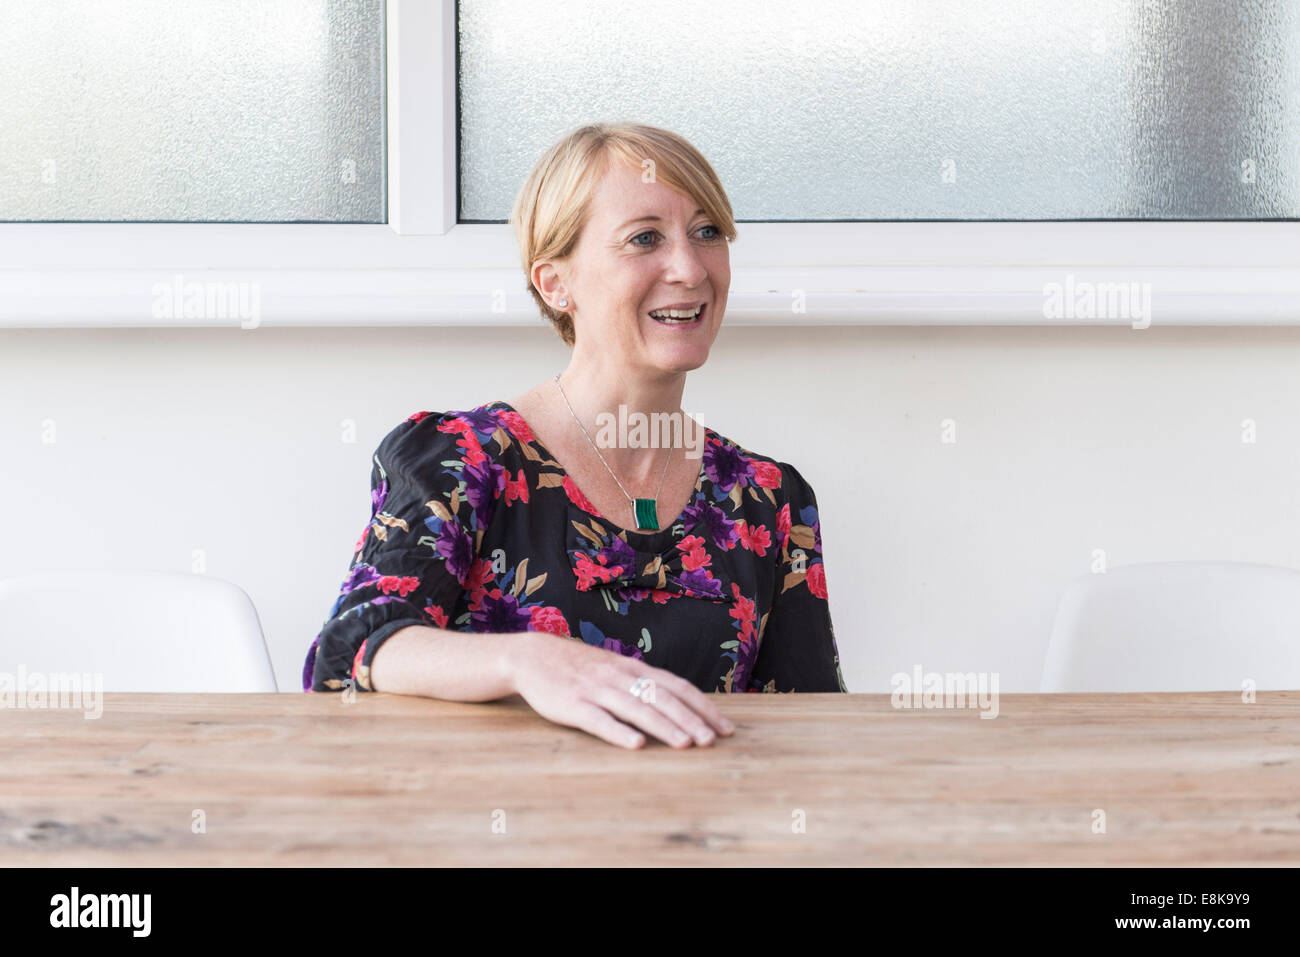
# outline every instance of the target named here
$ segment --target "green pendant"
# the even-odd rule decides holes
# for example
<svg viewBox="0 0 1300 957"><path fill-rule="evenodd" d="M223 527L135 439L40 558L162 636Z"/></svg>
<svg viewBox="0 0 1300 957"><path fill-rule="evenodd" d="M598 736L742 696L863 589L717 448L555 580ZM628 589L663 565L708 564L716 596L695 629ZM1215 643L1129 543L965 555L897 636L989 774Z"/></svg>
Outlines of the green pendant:
<svg viewBox="0 0 1300 957"><path fill-rule="evenodd" d="M634 503L634 513L638 529L642 528L655 530L659 529L656 511L656 503L655 499L635 498Z"/></svg>

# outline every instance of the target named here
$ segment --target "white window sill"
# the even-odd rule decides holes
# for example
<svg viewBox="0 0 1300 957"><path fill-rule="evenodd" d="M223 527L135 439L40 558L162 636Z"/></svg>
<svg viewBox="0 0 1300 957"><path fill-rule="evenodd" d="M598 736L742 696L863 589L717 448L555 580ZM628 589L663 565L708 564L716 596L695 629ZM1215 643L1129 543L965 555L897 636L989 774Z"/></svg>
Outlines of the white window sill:
<svg viewBox="0 0 1300 957"><path fill-rule="evenodd" d="M743 325L1255 325L1300 324L1300 223L1296 222L1077 222L1069 223L741 223L732 252L732 280L725 322ZM442 235L401 235L384 225L0 224L0 328L97 327L537 325L541 321L525 281L508 226L458 224ZM1046 316L1045 285L1070 281L1077 292L1083 283L1150 284L1150 320L1119 314ZM188 283L220 284L204 291L244 290L246 305L258 304L255 323L238 309L205 299L203 314L185 317L183 303L168 316L162 286L194 290Z"/></svg>

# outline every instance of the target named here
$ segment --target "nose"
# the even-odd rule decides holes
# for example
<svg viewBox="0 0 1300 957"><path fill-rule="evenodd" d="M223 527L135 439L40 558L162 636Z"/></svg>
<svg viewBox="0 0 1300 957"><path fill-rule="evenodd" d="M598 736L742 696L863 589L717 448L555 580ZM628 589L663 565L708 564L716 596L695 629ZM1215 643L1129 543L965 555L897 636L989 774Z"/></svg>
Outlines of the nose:
<svg viewBox="0 0 1300 957"><path fill-rule="evenodd" d="M681 284L692 288L700 284L708 274L698 251L688 238L684 236L672 243L668 258L665 277L667 281Z"/></svg>

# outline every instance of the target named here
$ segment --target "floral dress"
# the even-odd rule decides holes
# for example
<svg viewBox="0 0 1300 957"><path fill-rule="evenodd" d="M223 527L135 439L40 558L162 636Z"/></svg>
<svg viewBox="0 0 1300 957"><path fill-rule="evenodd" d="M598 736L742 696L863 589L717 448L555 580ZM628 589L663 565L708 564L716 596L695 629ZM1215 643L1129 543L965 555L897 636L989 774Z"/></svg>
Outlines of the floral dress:
<svg viewBox="0 0 1300 957"><path fill-rule="evenodd" d="M308 651L303 671L304 691L370 690L369 670L376 651L392 633L416 623L462 632L547 632L581 641L680 675L707 692L845 692L828 604L817 507L813 490L794 467L748 451L708 428L693 498L674 522L657 531L625 530L598 512L508 402L494 401L466 411L416 412L385 436L373 455L371 483L372 518L355 545L351 566L325 624Z"/></svg>

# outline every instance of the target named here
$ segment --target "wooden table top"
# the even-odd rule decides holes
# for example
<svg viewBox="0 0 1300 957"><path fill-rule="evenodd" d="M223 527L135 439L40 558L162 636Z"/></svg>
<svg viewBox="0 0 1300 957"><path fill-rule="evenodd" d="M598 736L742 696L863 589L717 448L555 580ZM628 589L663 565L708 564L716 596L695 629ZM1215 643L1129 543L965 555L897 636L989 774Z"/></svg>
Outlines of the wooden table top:
<svg viewBox="0 0 1300 957"><path fill-rule="evenodd" d="M733 695L719 698L738 731L709 748L674 750L653 741L630 752L540 718L519 698L477 705L363 692L349 705L337 694L190 695L107 694L100 718L88 721L78 709L0 711L0 864L29 866L720 865L1296 865L1300 853L1300 692L1260 692L1251 704L1235 693L1161 694L1001 695L996 719L965 709L894 709L886 694ZM1105 833L1094 833L1097 810L1104 812Z"/></svg>

